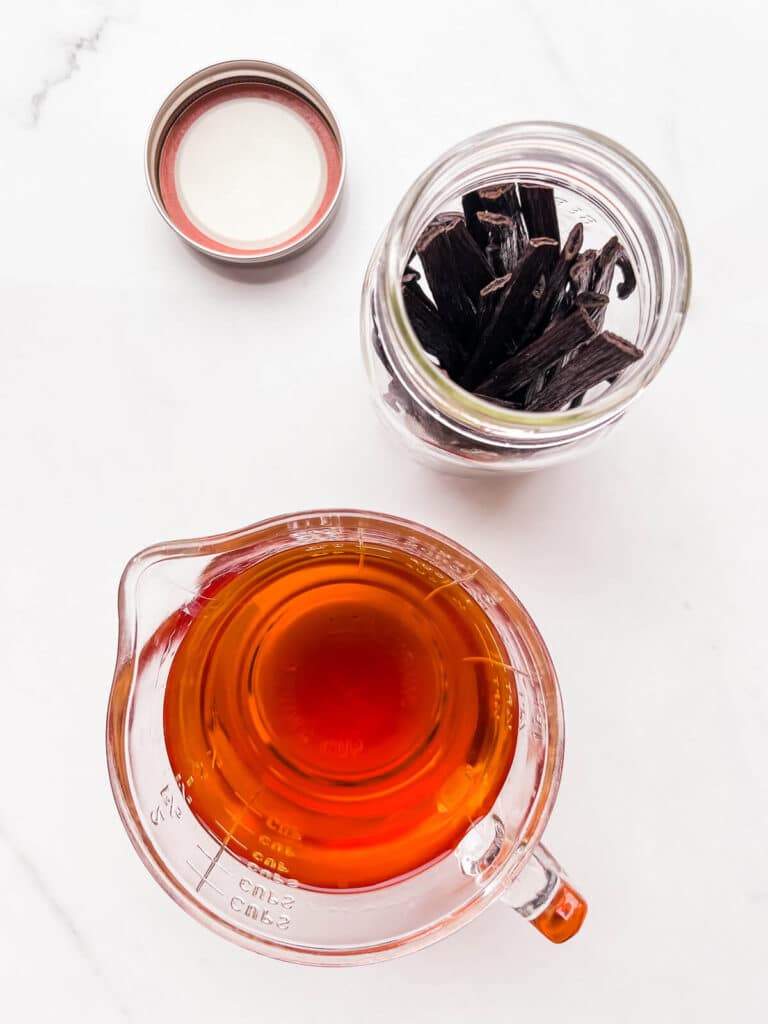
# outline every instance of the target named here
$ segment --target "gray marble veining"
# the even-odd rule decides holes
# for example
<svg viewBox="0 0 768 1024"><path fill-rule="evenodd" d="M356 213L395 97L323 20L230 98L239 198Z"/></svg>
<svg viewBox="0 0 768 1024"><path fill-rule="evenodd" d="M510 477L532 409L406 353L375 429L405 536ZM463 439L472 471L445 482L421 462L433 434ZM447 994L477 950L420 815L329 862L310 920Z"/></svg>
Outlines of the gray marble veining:
<svg viewBox="0 0 768 1024"><path fill-rule="evenodd" d="M41 86L32 96L30 100L30 124L35 127L39 122L45 105L52 91L70 80L75 74L81 70L81 58L84 52L97 52L108 25L113 21L112 15L105 15L98 23L94 30L90 34L79 36L69 43L66 49L63 69L55 75L45 77Z"/></svg>

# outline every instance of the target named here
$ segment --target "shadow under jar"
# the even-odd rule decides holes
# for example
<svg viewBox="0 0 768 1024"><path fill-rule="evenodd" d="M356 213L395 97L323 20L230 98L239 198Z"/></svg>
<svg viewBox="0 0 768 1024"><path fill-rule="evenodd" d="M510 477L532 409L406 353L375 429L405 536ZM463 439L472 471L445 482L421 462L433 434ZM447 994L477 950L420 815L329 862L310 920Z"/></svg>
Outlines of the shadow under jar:
<svg viewBox="0 0 768 1024"><path fill-rule="evenodd" d="M415 453L448 469L527 470L549 465L581 452L608 431L657 374L675 344L686 315L690 289L690 259L684 227L670 196L652 172L629 152L607 138L567 124L527 122L500 127L472 137L446 153L423 173L403 198L373 254L364 283L362 306L362 337L365 362L380 413ZM535 413L511 408L473 394L452 380L425 351L406 314L400 282L422 231L438 213L461 210L461 197L471 191L512 181L547 185L554 188L561 238L579 221L584 226L584 248L600 248L616 234L634 269L638 285L629 299L610 301L605 327L628 339L645 353L612 384L593 389L579 408Z"/></svg>

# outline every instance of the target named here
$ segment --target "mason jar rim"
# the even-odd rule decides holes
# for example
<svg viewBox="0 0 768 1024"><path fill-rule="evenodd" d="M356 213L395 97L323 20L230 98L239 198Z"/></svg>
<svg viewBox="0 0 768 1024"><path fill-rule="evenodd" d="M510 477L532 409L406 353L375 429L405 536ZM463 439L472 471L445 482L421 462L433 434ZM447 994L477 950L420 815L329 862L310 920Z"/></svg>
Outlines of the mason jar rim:
<svg viewBox="0 0 768 1024"><path fill-rule="evenodd" d="M471 136L445 152L418 177L400 202L381 241L381 256L376 273L376 287L388 305L394 328L383 343L396 343L396 360L438 413L446 417L456 427L501 440L526 444L556 443L576 435L588 434L619 418L630 404L653 380L674 346L686 316L691 291L690 252L685 229L675 203L655 174L629 150L604 135L572 124L552 121L529 121L506 124ZM663 228L661 242L673 272L673 287L665 302L665 313L647 341L656 338L657 354L627 380L580 407L558 411L538 412L511 409L473 394L452 380L428 357L406 314L401 285L408 231L423 194L438 175L497 150L509 156L514 146L524 153L526 146L538 146L554 162L566 152L579 157L603 161L603 172L612 170L617 178L623 175L651 205Z"/></svg>

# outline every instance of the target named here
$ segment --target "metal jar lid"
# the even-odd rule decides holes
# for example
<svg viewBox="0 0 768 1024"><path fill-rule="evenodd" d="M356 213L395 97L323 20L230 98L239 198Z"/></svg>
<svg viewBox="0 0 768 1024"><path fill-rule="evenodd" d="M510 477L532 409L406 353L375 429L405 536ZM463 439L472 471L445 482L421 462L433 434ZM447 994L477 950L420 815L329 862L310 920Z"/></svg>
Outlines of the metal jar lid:
<svg viewBox="0 0 768 1024"><path fill-rule="evenodd" d="M249 264L270 263L309 247L325 230L337 208L345 173L344 145L336 119L323 97L305 80L284 67L260 61L240 60L216 64L198 71L179 84L163 102L150 127L146 147L146 178L153 201L168 225L189 245L211 257L229 262Z"/></svg>

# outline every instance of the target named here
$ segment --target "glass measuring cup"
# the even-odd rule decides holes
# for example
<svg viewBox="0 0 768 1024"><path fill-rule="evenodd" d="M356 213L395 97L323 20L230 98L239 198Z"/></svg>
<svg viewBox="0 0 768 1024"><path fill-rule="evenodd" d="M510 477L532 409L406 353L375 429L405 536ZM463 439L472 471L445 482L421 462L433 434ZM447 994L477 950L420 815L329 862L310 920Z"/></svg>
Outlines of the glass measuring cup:
<svg viewBox="0 0 768 1024"><path fill-rule="evenodd" d="M118 654L107 719L108 768L116 804L131 841L153 877L193 917L240 945L274 957L300 963L343 964L378 961L426 946L465 924L495 899L503 900L553 942L562 942L577 933L587 907L540 840L557 794L563 758L563 715L555 672L539 632L514 594L489 568L463 548L429 529L401 519L364 512L331 510L284 516L233 533L154 546L132 558L120 584ZM163 709L170 670L184 635L205 601L203 593L217 578L237 576L267 559L293 549L351 543L404 552L437 568L480 605L505 647L505 669L518 701L517 743L510 768L489 814L471 827L451 852L408 876L363 889L323 891L302 886L284 862L285 832L279 822L265 819L262 850L245 855L200 824L184 779L174 774L165 745Z"/></svg>

